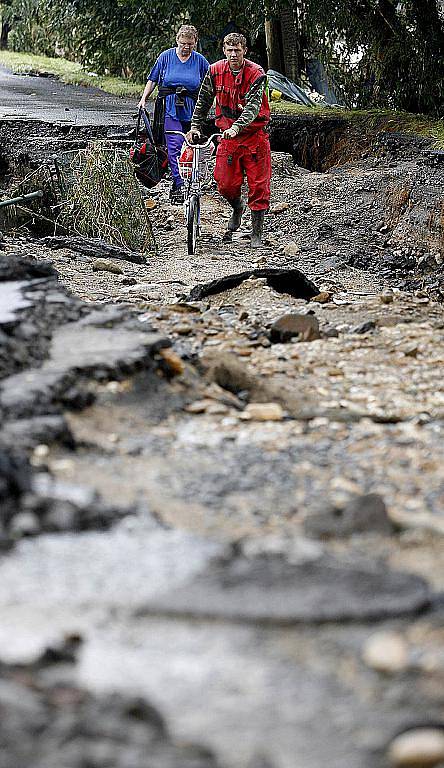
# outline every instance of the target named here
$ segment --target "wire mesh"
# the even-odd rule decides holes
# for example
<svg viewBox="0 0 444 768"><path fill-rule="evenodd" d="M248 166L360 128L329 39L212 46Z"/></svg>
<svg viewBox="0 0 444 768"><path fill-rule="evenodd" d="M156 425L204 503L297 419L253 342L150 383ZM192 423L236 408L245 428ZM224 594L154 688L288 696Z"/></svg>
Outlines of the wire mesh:
<svg viewBox="0 0 444 768"><path fill-rule="evenodd" d="M214 152L214 147L211 143L208 147L203 147L199 148L198 179L199 181L203 181L208 177L210 172L209 168L209 164ZM190 148L184 143L178 162L179 173L182 179L186 180L191 179L192 173L192 155L190 152L189 155L190 159L183 160L182 157L187 157L186 150Z"/></svg>

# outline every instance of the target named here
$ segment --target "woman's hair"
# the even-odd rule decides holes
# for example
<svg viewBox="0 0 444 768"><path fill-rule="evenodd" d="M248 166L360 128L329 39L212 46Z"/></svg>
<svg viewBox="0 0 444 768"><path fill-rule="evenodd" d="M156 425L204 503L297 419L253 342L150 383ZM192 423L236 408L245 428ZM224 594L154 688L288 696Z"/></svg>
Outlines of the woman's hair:
<svg viewBox="0 0 444 768"><path fill-rule="evenodd" d="M234 32L229 34L225 37L223 41L223 45L240 45L244 48L248 47L247 46L247 41L245 36L239 33Z"/></svg>
<svg viewBox="0 0 444 768"><path fill-rule="evenodd" d="M194 37L197 42L198 38L198 33L196 28L192 25L182 25L179 29L176 36L176 40L180 35L182 35L186 37Z"/></svg>

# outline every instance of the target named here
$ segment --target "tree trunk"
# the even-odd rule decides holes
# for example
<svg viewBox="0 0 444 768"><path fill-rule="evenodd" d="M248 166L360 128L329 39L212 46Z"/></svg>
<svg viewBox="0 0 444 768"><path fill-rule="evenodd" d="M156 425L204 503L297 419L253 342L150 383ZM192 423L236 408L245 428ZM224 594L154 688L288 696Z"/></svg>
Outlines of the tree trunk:
<svg viewBox="0 0 444 768"><path fill-rule="evenodd" d="M277 19L270 18L266 18L265 23L265 33L268 68L283 73L283 63L281 49L281 33L280 24Z"/></svg>
<svg viewBox="0 0 444 768"><path fill-rule="evenodd" d="M280 18L282 33L282 40L284 67L284 74L299 85L300 81L300 75L303 68L303 54L301 48L300 32L298 20L297 9L295 6L287 6L281 10Z"/></svg>
<svg viewBox="0 0 444 768"><path fill-rule="evenodd" d="M9 25L8 21L4 20L1 24L0 39L0 49L3 50L8 48L8 37L10 29L10 25Z"/></svg>

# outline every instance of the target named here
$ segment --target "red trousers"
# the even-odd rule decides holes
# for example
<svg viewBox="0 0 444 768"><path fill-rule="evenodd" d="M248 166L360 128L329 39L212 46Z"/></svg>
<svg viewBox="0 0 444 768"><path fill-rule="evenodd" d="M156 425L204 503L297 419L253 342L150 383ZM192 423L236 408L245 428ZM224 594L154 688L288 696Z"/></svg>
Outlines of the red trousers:
<svg viewBox="0 0 444 768"><path fill-rule="evenodd" d="M221 139L217 151L214 177L218 185L219 193L226 199L231 201L241 197L241 188L246 174L248 186L248 205L251 210L265 210L269 208L270 199L271 157L269 139L268 135L262 129L252 134L241 135L233 139Z"/></svg>

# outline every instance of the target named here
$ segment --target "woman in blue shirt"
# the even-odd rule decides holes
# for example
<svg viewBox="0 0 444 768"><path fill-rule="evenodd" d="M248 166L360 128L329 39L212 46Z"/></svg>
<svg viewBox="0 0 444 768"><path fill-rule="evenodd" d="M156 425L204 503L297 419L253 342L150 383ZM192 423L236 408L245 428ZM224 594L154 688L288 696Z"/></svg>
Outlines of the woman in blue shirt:
<svg viewBox="0 0 444 768"><path fill-rule="evenodd" d="M147 83L138 106L144 108L147 98L158 85L158 94L156 105L156 112L159 117L159 109L164 110L163 131L178 130L188 133L191 126L191 119L201 83L209 67L208 60L195 50L198 38L196 27L189 25L182 25L176 36L176 46L161 53L148 77ZM178 170L178 159L183 141L180 136L166 134L165 138L168 152L168 157L173 179L173 184L170 196L171 202L178 204L183 202L183 183Z"/></svg>

